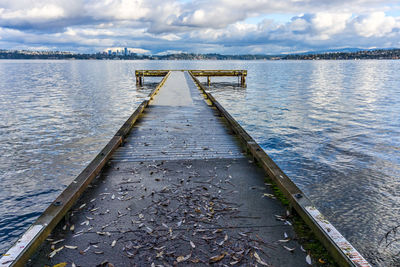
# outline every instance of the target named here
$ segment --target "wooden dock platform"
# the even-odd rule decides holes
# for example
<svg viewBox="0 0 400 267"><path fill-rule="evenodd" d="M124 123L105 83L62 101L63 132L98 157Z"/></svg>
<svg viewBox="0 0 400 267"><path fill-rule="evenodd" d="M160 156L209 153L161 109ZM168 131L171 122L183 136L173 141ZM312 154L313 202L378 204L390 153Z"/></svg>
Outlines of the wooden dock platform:
<svg viewBox="0 0 400 267"><path fill-rule="evenodd" d="M270 186L264 183L266 176L281 175L277 166L268 172L264 167L265 162L259 158L261 152L238 125L224 113L223 108L202 87L194 75L187 71L168 71L160 84L138 108L94 160L55 201L0 261L0 266L53 266L60 263L69 266L173 266L208 265L212 264L234 266L308 266L306 259L307 255L296 240L293 229L286 219L287 211L273 195ZM338 262L344 266L370 266L352 247L347 247L347 256L339 252L346 243L338 245L331 241L330 245L339 250ZM317 221L311 221L318 229L326 227L336 233L333 226L319 225ZM298 196L300 205L308 198ZM298 187L285 188L290 192ZM353 259L362 264L354 264Z"/></svg>
<svg viewBox="0 0 400 267"><path fill-rule="evenodd" d="M211 77L236 77L240 78L240 83L242 87L246 87L247 70L189 70L190 73L196 77L207 77L207 85L210 86L211 82ZM136 80L136 84L142 86L144 81L144 77L164 77L170 70L136 70L135 72Z"/></svg>

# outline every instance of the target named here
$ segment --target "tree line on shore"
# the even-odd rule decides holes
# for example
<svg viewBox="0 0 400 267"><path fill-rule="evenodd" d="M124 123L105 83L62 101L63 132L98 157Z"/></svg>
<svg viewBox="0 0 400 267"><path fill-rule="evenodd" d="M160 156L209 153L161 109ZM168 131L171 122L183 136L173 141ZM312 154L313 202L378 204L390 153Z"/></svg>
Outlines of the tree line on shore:
<svg viewBox="0 0 400 267"><path fill-rule="evenodd" d="M337 52L315 53L296 54L276 55L266 55L260 54L254 55L250 54L244 55L224 55L215 53L207 54L184 53L161 55L144 55L140 54L118 55L111 55L107 53L80 54L76 53L55 51L38 51L16 50L0 50L0 59L74 59L97 60L341 60L374 59L400 59L400 49L377 49L375 50L363 50L351 52Z"/></svg>

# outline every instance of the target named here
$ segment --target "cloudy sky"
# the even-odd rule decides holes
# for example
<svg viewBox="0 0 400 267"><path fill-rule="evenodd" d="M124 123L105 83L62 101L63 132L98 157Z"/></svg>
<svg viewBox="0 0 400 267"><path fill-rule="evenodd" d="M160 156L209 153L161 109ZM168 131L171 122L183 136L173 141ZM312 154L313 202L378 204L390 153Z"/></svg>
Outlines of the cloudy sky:
<svg viewBox="0 0 400 267"><path fill-rule="evenodd" d="M387 48L400 47L400 0L200 0L196 1L186 0L0 0L0 49L19 49L58 50L80 52L95 52L114 47L124 47L135 48L137 52L146 52L154 54L181 52L237 54L258 53L267 54L323 50L345 48Z"/></svg>

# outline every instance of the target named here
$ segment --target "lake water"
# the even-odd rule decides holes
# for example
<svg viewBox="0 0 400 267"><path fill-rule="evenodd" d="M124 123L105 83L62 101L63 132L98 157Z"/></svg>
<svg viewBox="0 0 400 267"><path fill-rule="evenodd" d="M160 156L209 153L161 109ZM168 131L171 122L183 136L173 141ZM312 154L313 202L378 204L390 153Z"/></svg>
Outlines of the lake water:
<svg viewBox="0 0 400 267"><path fill-rule="evenodd" d="M399 266L400 241L386 246L379 242L386 232L400 223L400 61L113 61L4 61L0 62L0 224L0 253L4 253L7 249L29 226L102 148L152 88L159 79L145 79L146 88L136 88L134 69L248 69L247 89L238 87L236 78L215 78L210 89L216 97L278 164L311 199L320 210L367 259L376 266ZM397 237L390 235L389 241Z"/></svg>

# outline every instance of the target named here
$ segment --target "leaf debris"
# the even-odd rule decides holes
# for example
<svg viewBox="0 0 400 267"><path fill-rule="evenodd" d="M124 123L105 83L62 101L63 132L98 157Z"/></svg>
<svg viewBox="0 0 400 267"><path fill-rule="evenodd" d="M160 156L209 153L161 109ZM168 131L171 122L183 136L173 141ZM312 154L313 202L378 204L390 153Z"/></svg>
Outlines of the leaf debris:
<svg viewBox="0 0 400 267"><path fill-rule="evenodd" d="M178 263L183 262L187 260L191 257L191 254L189 254L185 256L179 256L177 257L177 261Z"/></svg>
<svg viewBox="0 0 400 267"><path fill-rule="evenodd" d="M227 252L223 252L222 254L211 257L209 260L210 263L215 263L220 261L225 257L226 253Z"/></svg>
<svg viewBox="0 0 400 267"><path fill-rule="evenodd" d="M148 266L171 266L177 263L188 265L196 263L200 263L205 265L215 263L225 266L232 265L254 266L269 265L260 257L266 255L263 248L274 248L291 240L285 232L283 239L270 243L257 236L257 229L241 227L233 231L227 227L225 222L235 218L256 218L242 213L239 203L230 203L224 198L224 194L231 194L240 192L235 190L231 175L218 176L213 169L207 170L207 178L203 179L197 178L201 175L196 171L191 171L186 177L180 169L175 180L161 174L166 172L158 163L151 167L156 182L168 182L168 186L162 187L160 183L152 182L158 187L142 186L129 183L117 183L116 188L108 189L102 195L110 195L111 200L116 198L122 202L111 202L112 206L95 207L94 197L88 204L86 210L76 211L84 214L84 222L74 220L76 225L92 226L78 232L74 236L93 231L102 242L92 243L84 250L78 252L83 255L91 249L92 253L100 255L104 253L99 243L109 244L115 254L120 247L124 256ZM137 195L128 194L132 187L142 191ZM118 222L132 222L120 229ZM276 215L277 219L285 221L287 217ZM106 221L106 225L98 225L94 222L101 221ZM77 246L64 246L70 249L77 249ZM131 195L134 201L126 201ZM122 234L129 233L118 238L118 233ZM269 194L262 197L271 197ZM99 216L105 216L98 220ZM291 247L285 247L290 251Z"/></svg>

